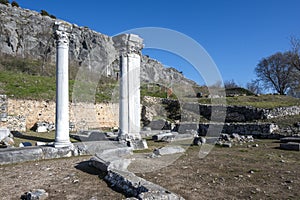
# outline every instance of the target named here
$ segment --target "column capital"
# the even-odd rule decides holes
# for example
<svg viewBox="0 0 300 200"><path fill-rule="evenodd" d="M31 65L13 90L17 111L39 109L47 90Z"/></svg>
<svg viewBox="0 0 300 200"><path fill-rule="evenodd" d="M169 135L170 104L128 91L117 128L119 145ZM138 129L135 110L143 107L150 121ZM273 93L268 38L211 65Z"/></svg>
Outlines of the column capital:
<svg viewBox="0 0 300 200"><path fill-rule="evenodd" d="M69 44L69 34L71 31L71 25L57 21L56 21L53 26L54 36L56 40L57 45L60 46L68 46Z"/></svg>
<svg viewBox="0 0 300 200"><path fill-rule="evenodd" d="M120 56L125 55L132 53L135 53L141 55L141 50L144 48L143 39L137 35L133 34L122 34L113 37L114 45L115 46L118 51L119 49Z"/></svg>

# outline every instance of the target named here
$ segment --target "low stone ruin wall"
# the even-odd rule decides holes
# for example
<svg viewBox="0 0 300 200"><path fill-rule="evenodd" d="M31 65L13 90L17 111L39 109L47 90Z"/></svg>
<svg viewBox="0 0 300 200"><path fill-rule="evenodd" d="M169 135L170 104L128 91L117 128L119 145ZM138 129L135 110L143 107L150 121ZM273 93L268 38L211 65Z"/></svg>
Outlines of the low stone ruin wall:
<svg viewBox="0 0 300 200"><path fill-rule="evenodd" d="M271 109L267 109L257 108L249 106L241 106L219 105L211 105L201 104L193 102L178 102L177 100L157 98L153 97L145 97L144 102L145 120L152 120L156 114L156 116L161 116L161 113L163 113L162 117L166 116L170 118L174 117L174 112L171 108L175 107L179 110L176 116L177 117L181 114L190 113L191 116L192 112L198 116L200 115L208 120L211 120L212 109L215 113L215 117L226 112L226 117L225 122L231 123L232 122L251 122L264 119L268 119L287 116L298 115L300 114L300 106L282 107ZM172 111L173 115L171 117L169 111ZM219 122L219 119L215 120Z"/></svg>
<svg viewBox="0 0 300 200"><path fill-rule="evenodd" d="M5 95L0 95L0 121L6 121L7 113L7 96Z"/></svg>
<svg viewBox="0 0 300 200"><path fill-rule="evenodd" d="M300 107L298 106L293 106L289 107L282 107L271 109L265 109L264 112L265 117L268 119L276 118L281 117L288 116L299 115L300 113Z"/></svg>
<svg viewBox="0 0 300 200"><path fill-rule="evenodd" d="M278 126L272 123L223 123L225 124L219 123L202 123L204 124L199 124L199 129L198 131L199 135L204 136L206 135L209 127L211 126L220 129L223 125L222 133L233 134L231 133L236 133L240 135L244 135L263 136L267 136L273 134L279 129Z"/></svg>

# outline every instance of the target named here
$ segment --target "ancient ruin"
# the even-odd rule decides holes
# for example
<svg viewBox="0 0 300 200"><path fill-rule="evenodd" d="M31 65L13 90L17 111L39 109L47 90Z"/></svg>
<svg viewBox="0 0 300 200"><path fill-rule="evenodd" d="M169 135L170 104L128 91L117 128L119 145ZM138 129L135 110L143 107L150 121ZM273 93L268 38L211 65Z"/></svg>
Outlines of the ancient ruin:
<svg viewBox="0 0 300 200"><path fill-rule="evenodd" d="M69 137L69 80L68 71L69 55L68 57L69 51L69 42L67 30L67 26L60 23L56 22L54 26L55 35L57 48L56 59L57 57L56 66L56 124L55 122L56 128L55 140L54 147L61 147L70 146L71 144Z"/></svg>
<svg viewBox="0 0 300 200"><path fill-rule="evenodd" d="M140 97L140 74L141 54L141 50L143 47L143 39L136 35L132 34L123 34L114 37L113 39L115 43L119 46L120 52L120 86L119 119L119 132L118 139L121 141L128 142L128 145L136 149L140 149L147 148L146 142L142 140L140 133L141 128L140 125L141 118Z"/></svg>

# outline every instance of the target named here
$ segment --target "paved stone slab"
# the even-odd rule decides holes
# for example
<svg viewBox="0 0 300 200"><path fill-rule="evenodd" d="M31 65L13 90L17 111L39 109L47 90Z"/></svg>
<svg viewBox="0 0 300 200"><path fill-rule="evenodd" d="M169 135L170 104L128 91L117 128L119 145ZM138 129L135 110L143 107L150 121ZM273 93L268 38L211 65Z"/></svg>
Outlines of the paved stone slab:
<svg viewBox="0 0 300 200"><path fill-rule="evenodd" d="M288 142L289 143L284 143L280 144L280 148L286 150L300 151L300 143Z"/></svg>

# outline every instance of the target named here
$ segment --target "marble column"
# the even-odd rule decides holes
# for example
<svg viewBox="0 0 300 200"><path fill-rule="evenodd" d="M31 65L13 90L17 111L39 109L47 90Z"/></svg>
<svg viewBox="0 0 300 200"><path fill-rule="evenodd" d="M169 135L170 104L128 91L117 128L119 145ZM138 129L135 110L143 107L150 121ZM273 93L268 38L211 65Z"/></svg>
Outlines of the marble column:
<svg viewBox="0 0 300 200"><path fill-rule="evenodd" d="M140 130L141 111L140 102L140 78L141 50L143 47L143 40L139 36L132 34L123 34L114 37L113 39L116 47L120 52L120 98L119 107L120 105L119 114L119 133L118 137L120 141L125 141L136 149L147 148L147 144L141 139Z"/></svg>
<svg viewBox="0 0 300 200"><path fill-rule="evenodd" d="M67 30L65 26L57 22L54 27L56 43L57 47L56 48L56 127L55 140L54 147L63 147L70 146L71 144L69 136L69 89L68 64L69 44L69 40Z"/></svg>
<svg viewBox="0 0 300 200"><path fill-rule="evenodd" d="M133 53L129 53L129 54L121 56L120 70L121 74L120 85L120 116L119 120L120 128L120 132L119 137L124 138L137 139L141 139L140 132L140 121L141 117L140 100L140 55Z"/></svg>

